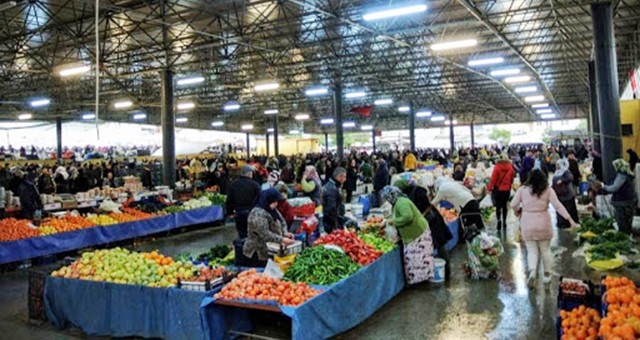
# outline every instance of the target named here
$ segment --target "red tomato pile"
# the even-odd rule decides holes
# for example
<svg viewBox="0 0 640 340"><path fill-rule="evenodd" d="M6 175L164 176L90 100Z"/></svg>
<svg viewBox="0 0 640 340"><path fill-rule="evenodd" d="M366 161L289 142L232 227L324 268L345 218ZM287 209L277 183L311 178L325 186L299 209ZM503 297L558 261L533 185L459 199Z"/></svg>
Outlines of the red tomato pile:
<svg viewBox="0 0 640 340"><path fill-rule="evenodd" d="M318 295L321 291L310 287L305 283L292 283L269 277L257 272L254 268L241 273L227 285L223 287L221 291L214 296L218 299L243 299L266 300L275 301L281 305L297 306Z"/></svg>
<svg viewBox="0 0 640 340"><path fill-rule="evenodd" d="M371 246L365 243L353 232L346 230L336 230L329 234L321 237L315 241L314 245L319 245L330 244L338 246L342 248L348 256L349 256L360 265L367 265L378 259L383 253L376 250Z"/></svg>
<svg viewBox="0 0 640 340"><path fill-rule="evenodd" d="M29 221L20 219L11 218L8 218L0 220L0 242L4 242L41 236L38 230L33 228L29 227Z"/></svg>

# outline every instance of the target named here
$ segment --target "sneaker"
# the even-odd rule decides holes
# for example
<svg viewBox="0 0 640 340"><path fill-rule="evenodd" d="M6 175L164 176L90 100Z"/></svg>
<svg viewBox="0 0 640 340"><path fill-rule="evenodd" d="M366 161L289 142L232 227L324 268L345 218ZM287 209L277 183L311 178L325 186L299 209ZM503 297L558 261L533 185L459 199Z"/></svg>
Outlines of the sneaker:
<svg viewBox="0 0 640 340"><path fill-rule="evenodd" d="M535 288L536 284L536 279L534 275L530 275L527 280L527 284L529 288Z"/></svg>

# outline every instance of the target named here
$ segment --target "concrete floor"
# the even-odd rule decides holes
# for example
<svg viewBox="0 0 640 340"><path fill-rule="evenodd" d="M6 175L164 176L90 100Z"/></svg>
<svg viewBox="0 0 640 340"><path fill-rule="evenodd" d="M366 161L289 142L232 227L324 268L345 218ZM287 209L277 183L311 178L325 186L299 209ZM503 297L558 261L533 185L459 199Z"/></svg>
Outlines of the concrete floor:
<svg viewBox="0 0 640 340"><path fill-rule="evenodd" d="M343 339L553 339L555 335L555 324L557 289L557 279L546 289L541 283L533 291L526 287L525 267L526 255L522 245L513 241L513 220L506 235L501 235L506 251L501 257L502 277L501 281L470 281L464 278L462 266L466 260L466 250L464 246L457 247L452 254L452 279L442 285L427 284L406 289L362 324L336 338ZM59 331L48 324L30 325L27 321L27 270L18 270L0 275L0 339L87 339L86 335L77 330ZM174 256L183 251L199 253L216 244L229 243L235 237L235 229L231 226L201 229L157 239L151 239L133 247L138 250L159 249L162 253ZM590 270L584 263L583 258L574 258L572 254L576 247L572 242L573 234L569 231L559 231L552 242L555 272L568 277L598 280L603 273ZM290 334L286 320L276 317L258 319L256 334L279 338L288 338ZM615 273L639 280L640 271L623 268ZM495 227L489 225L489 231L495 235Z"/></svg>

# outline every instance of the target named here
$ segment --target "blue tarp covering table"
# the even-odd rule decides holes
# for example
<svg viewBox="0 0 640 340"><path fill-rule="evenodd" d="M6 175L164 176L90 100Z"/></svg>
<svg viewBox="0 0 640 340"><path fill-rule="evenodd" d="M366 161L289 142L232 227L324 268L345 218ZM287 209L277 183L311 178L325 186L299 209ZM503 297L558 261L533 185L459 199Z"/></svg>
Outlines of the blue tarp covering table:
<svg viewBox="0 0 640 340"><path fill-rule="evenodd" d="M447 242L445 246L447 250L451 250L458 244L459 240L459 236L460 219L455 219L457 220L447 223L446 224L452 235L452 239Z"/></svg>
<svg viewBox="0 0 640 340"><path fill-rule="evenodd" d="M199 308L205 293L189 291L172 288L155 288L71 279L48 277L45 284L45 307L48 320L56 327L63 328L70 326L78 327L91 336L109 336L114 337L137 336L151 338L178 339L204 339L199 316Z"/></svg>
<svg viewBox="0 0 640 340"><path fill-rule="evenodd" d="M222 206L211 206L148 219L106 226L100 226L68 232L8 242L0 242L0 264L8 263L80 249L93 246L135 238L186 226L217 221L224 219Z"/></svg>
<svg viewBox="0 0 640 340"><path fill-rule="evenodd" d="M358 325L389 301L403 289L405 283L401 258L399 249L384 255L374 263L365 267L346 279L332 286L326 291L296 308L284 306L278 306L281 312L292 319L292 339L324 339L346 331ZM219 305L213 297L213 293L208 293L202 304L201 311L202 324L207 339L227 339L229 330L246 331L252 329L249 320L249 310L241 308Z"/></svg>

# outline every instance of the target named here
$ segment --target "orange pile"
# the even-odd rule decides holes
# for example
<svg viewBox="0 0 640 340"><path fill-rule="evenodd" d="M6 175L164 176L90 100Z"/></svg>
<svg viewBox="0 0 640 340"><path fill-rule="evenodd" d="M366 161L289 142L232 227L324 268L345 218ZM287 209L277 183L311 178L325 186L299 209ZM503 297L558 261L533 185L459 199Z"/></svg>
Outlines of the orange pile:
<svg viewBox="0 0 640 340"><path fill-rule="evenodd" d="M125 213L113 213L113 212L108 215L110 217L119 223L130 222L139 220L140 219L132 215Z"/></svg>
<svg viewBox="0 0 640 340"><path fill-rule="evenodd" d="M587 308L583 305L580 305L569 312L562 310L560 311L561 323L563 332L562 339L569 339L584 340L586 339L593 340L597 339L599 325L601 320L599 311L592 308Z"/></svg>
<svg viewBox="0 0 640 340"><path fill-rule="evenodd" d="M293 283L270 277L257 273L255 269L250 269L239 274L237 278L233 279L229 284L225 285L221 291L215 295L215 298L222 299L247 299L276 301L279 305L285 305L296 306L301 304L322 292L309 286L305 283Z"/></svg>
<svg viewBox="0 0 640 340"><path fill-rule="evenodd" d="M628 340L635 339L640 336L640 289L637 289L634 282L625 277L618 278L607 276L601 283L607 287L605 299L607 304L607 316L601 322L599 333L603 339L615 339Z"/></svg>
<svg viewBox="0 0 640 340"><path fill-rule="evenodd" d="M159 252L155 250L151 252L140 253L144 258L153 260L159 265L170 265L174 262L172 258L159 253L157 253Z"/></svg>
<svg viewBox="0 0 640 340"><path fill-rule="evenodd" d="M9 218L4 219L0 220L0 242L14 241L16 240L23 239L40 236L39 230L29 227L29 221L21 219Z"/></svg>
<svg viewBox="0 0 640 340"><path fill-rule="evenodd" d="M65 215L65 216L58 218L50 218L44 219L41 225L44 226L49 226L53 228L58 232L65 232L78 230L93 227L95 226L95 224L84 218L80 216Z"/></svg>
<svg viewBox="0 0 640 340"><path fill-rule="evenodd" d="M141 219L145 219L154 217L154 215L149 213L144 212L136 209L130 208L122 208L122 212L132 216L140 220Z"/></svg>

